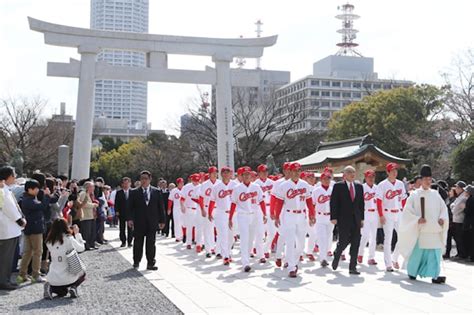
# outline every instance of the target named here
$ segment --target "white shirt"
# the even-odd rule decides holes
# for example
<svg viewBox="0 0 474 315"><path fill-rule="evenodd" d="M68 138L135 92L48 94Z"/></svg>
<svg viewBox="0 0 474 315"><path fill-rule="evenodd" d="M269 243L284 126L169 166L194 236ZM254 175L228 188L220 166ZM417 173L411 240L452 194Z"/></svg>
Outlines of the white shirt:
<svg viewBox="0 0 474 315"><path fill-rule="evenodd" d="M391 210L402 209L402 203L401 201L407 198L406 189L405 191L405 186L402 181L396 179L395 183L391 183L387 178L377 185L376 198L382 200L383 209Z"/></svg>
<svg viewBox="0 0 474 315"><path fill-rule="evenodd" d="M204 207L207 208L209 205L210 200L211 202L211 195L213 188L219 181L220 180L217 180L213 183L210 179L208 180L207 180L200 185L200 195L203 199L204 203Z"/></svg>
<svg viewBox="0 0 474 315"><path fill-rule="evenodd" d="M364 183L363 186L364 196L365 210L372 209L377 210L376 199L376 195L377 185L375 184L371 187L366 183Z"/></svg>
<svg viewBox="0 0 474 315"><path fill-rule="evenodd" d="M329 186L327 191L322 185L313 190L312 195L313 202L315 206L316 216L316 222L322 223L326 223L330 222L330 201L333 187Z"/></svg>
<svg viewBox="0 0 474 315"><path fill-rule="evenodd" d="M66 256L66 252L74 248L78 252L84 251L84 243L80 233L75 236L76 237L63 235L63 245L58 242L54 244L46 243L46 245L51 255L51 264L47 275L47 279L50 284L54 286L59 286L68 285L75 282L82 274L74 275L67 271L68 266Z"/></svg>
<svg viewBox="0 0 474 315"><path fill-rule="evenodd" d="M173 204L173 208L174 210L181 209L180 202L180 200L182 196L182 192L179 188L176 188L172 189L169 196L169 200L171 200Z"/></svg>
<svg viewBox="0 0 474 315"><path fill-rule="evenodd" d="M267 178L265 181L261 181L263 180L259 178L254 183L261 187L264 198L264 200L267 206L270 204L271 192L273 188L275 182Z"/></svg>
<svg viewBox="0 0 474 315"><path fill-rule="evenodd" d="M23 217L19 209L15 198L13 194L6 185L2 188L0 188L0 240L5 240L17 237L21 235L22 228L15 222L19 219Z"/></svg>
<svg viewBox="0 0 474 315"><path fill-rule="evenodd" d="M242 183L235 187L232 193L232 202L236 204L236 211L237 213L241 212L250 213L254 212L256 204L257 206L263 199L263 195L262 191L260 187L254 183L250 183L248 186Z"/></svg>
<svg viewBox="0 0 474 315"><path fill-rule="evenodd" d="M299 179L296 183L291 179L285 181L278 186L274 194L278 198L284 201L283 207L282 211L289 210L306 210L306 200L311 197L311 188L309 184L305 181Z"/></svg>
<svg viewBox="0 0 474 315"><path fill-rule="evenodd" d="M200 193L199 185L193 185L193 183L187 183L183 188L181 192L181 194L185 199L184 204L186 208L198 208L198 204L193 200L191 199L199 199L199 191Z"/></svg>
<svg viewBox="0 0 474 315"><path fill-rule="evenodd" d="M213 187L211 194L211 198L215 203L215 208L213 212L215 215L224 213L230 210L232 200L231 199L234 188L238 185L234 181L230 181L227 185L220 181Z"/></svg>

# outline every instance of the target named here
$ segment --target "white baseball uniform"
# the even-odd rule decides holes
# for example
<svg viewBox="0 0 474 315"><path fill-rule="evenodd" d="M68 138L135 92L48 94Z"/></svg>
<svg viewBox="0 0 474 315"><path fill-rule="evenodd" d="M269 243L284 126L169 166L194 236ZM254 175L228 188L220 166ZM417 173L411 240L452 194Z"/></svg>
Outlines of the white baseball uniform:
<svg viewBox="0 0 474 315"><path fill-rule="evenodd" d="M263 198L263 194L261 188L257 185L253 183L246 184L242 183L235 187L232 194L232 201L236 206L236 214L239 227L240 238L241 260L244 267L249 265L250 252L255 235L257 220L257 213L255 213L256 209L253 205L259 205Z"/></svg>
<svg viewBox="0 0 474 315"><path fill-rule="evenodd" d="M192 245L192 231L194 226L195 232L195 241L197 245L202 245L202 234L199 222L200 210L198 203L195 201L199 199L199 185L195 185L192 183L187 183L183 188L181 192L182 198L184 198L185 212L184 217L184 221L186 228L186 245Z"/></svg>
<svg viewBox="0 0 474 315"><path fill-rule="evenodd" d="M275 226L274 221L268 218L267 223L263 225L263 219L261 223L263 230L263 235L266 233L265 241L263 245L263 249L264 253L271 253L271 245L274 238L277 232L277 230ZM264 182L262 179L258 178L254 183L261 187L266 207L267 215L269 215L270 211L270 206L271 192L274 185L274 181L267 178ZM257 234L261 233L257 230Z"/></svg>
<svg viewBox="0 0 474 315"><path fill-rule="evenodd" d="M203 200L204 211L206 215L204 218L201 214L199 217L201 222L202 233L204 238L204 242L205 248L206 253L210 253L215 247L214 227L215 227L214 223L208 220L208 210L209 204L211 200L211 195L214 185L221 181L217 180L213 182L209 179L204 182L200 185L200 196Z"/></svg>
<svg viewBox="0 0 474 315"><path fill-rule="evenodd" d="M176 239L178 240L182 240L183 238L183 232L182 228L184 225L183 218L184 220L184 215L181 210L181 205L180 201L182 197L180 188L175 188L173 189L172 189L169 196L169 200L171 200L173 205L173 214L174 234Z"/></svg>
<svg viewBox="0 0 474 315"><path fill-rule="evenodd" d="M313 190L312 195L314 205L315 203L316 221L316 225L317 241L319 249L319 257L321 261L328 259L327 255L331 248L332 243L333 239L333 234L334 226L330 220L330 202L332 191L332 186L326 187L321 185Z"/></svg>
<svg viewBox="0 0 474 315"><path fill-rule="evenodd" d="M362 229L360 246L359 247L359 256L363 256L365 248L368 241L369 245L369 254L368 259L375 259L376 240L377 232L379 221L379 217L377 212L376 197L377 186L375 183L371 188L366 182L363 185L365 207L364 220L364 225Z"/></svg>
<svg viewBox="0 0 474 315"><path fill-rule="evenodd" d="M280 214L276 213L279 217L281 221L281 227L280 229L283 233L286 245L285 256L288 266L289 271L296 271L299 260L299 257L304 248L306 229L306 205L307 207L306 200L311 198L311 188L309 184L302 180L298 180L295 182L292 180L287 180L280 184L275 191L275 197L283 201L283 206Z"/></svg>
<svg viewBox="0 0 474 315"><path fill-rule="evenodd" d="M279 259L283 258L283 256L285 245L285 236L283 235L284 231L280 228L275 227L276 231L279 235L275 248L275 255L277 259ZM276 197L277 191L280 185L286 181L288 180L284 178L281 178L274 182L273 188L270 194ZM270 241L270 244L268 244L269 248L271 247L271 243L273 242L273 237ZM280 223L282 223L283 217L280 218Z"/></svg>
<svg viewBox="0 0 474 315"><path fill-rule="evenodd" d="M229 214L231 206L231 197L233 190L237 185L234 181L230 181L227 185L220 181L213 187L211 194L211 199L216 204L212 212L217 232L216 252L221 254L225 258L230 258L231 254L231 247L232 247L234 238L232 232L229 228L228 222L229 220Z"/></svg>
<svg viewBox="0 0 474 315"><path fill-rule="evenodd" d="M308 240L306 246L306 251L305 251L307 255L313 255L313 251L316 244L317 234L316 230L317 228L316 224L312 226L310 224L309 216L307 216L307 228ZM311 194L316 188L316 186L314 186L310 185L311 189ZM314 198L313 201L314 203Z"/></svg>
<svg viewBox="0 0 474 315"><path fill-rule="evenodd" d="M400 213L402 209L402 201L407 198L405 187L402 181L397 180L392 184L387 178L377 185L376 198L382 201L382 208L383 214L386 218L386 222L383 226L384 234L384 259L386 267L392 267L392 262L396 262L398 259L398 252L394 252L392 258L391 251L391 246L394 228L397 232L398 228Z"/></svg>

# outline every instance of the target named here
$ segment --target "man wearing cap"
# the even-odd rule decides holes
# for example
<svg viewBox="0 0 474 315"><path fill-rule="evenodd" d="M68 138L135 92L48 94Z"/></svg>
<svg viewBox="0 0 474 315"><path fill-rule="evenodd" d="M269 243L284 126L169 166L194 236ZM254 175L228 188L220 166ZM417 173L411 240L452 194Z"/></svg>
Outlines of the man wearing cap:
<svg viewBox="0 0 474 315"><path fill-rule="evenodd" d="M362 263L365 248L368 241L369 245L368 265L376 265L375 257L376 241L377 232L379 221L379 219L376 208L376 198L375 198L377 186L375 183L375 170L368 170L364 172L365 182L363 185L365 206L364 219L364 225L362 231L361 240L359 248L358 263Z"/></svg>
<svg viewBox="0 0 474 315"><path fill-rule="evenodd" d="M181 201L182 209L184 209L184 222L186 229L186 246L188 250L192 248L193 227L195 231L196 252L201 252L202 248L202 232L200 226L198 222L200 214L199 199L199 183L201 176L197 173L190 175L190 182L185 185L182 190L181 195L182 196Z"/></svg>
<svg viewBox="0 0 474 315"><path fill-rule="evenodd" d="M447 208L444 201L436 190L431 189L432 178L431 169L428 165L422 165L420 172L422 179L422 184L421 188L411 193L407 200L401 219L401 224L399 230L399 237L397 246L401 254L405 259L404 266L406 266L408 275L410 279L415 280L417 276L424 277L431 277L433 283L445 283L446 277L440 277L441 255L446 243L449 221Z"/></svg>
<svg viewBox="0 0 474 315"><path fill-rule="evenodd" d="M376 196L377 210L384 233L384 260L387 272L393 272L393 268L399 269L398 258L399 255L397 250L394 250L393 257L391 252L393 232L394 230L398 232L400 212L401 212L405 204L407 196L405 186L402 181L397 179L399 165L395 163L388 163L386 166L386 170L388 177L377 185Z"/></svg>
<svg viewBox="0 0 474 315"><path fill-rule="evenodd" d="M212 166L208 168L209 178L201 184L200 189L200 196L201 216L198 216L199 218L205 245L206 257L209 258L215 253L214 223L208 219L208 214L209 204L211 200L211 195L213 188L219 181L217 178L218 174L218 170L216 166Z"/></svg>
<svg viewBox="0 0 474 315"><path fill-rule="evenodd" d="M237 185L231 178L233 172L231 168L227 167L223 167L221 170L221 174L222 180L217 182L216 183L211 192L211 200L209 204L208 218L211 222L215 222L217 233L216 250L217 248L217 258L223 257L223 264L228 266L231 261L231 246L232 248L234 238L228 224L231 205L231 197L233 190Z"/></svg>
<svg viewBox="0 0 474 315"><path fill-rule="evenodd" d="M457 259L465 259L467 256L463 234L464 234L463 223L464 225L465 211L467 197L464 192L467 184L463 181L458 181L455 185L455 190L458 196L455 200L451 205L451 209L453 216L453 236L456 244L457 254L455 257Z"/></svg>
<svg viewBox="0 0 474 315"><path fill-rule="evenodd" d="M312 198L315 205L316 219L316 238L320 253L319 255L321 266L325 268L328 264L328 253L330 250L330 246L332 243L332 238L334 227L330 220L331 211L330 204L332 191L331 180L332 174L326 170L321 175L321 183L312 193Z"/></svg>
<svg viewBox="0 0 474 315"><path fill-rule="evenodd" d="M272 244L275 239L275 249L276 263L277 267L282 267L282 261L285 244L285 238L283 235L284 231L276 226L276 232L275 236L267 239L266 252L270 252ZM271 192L270 205L270 218L274 221L276 216L275 215L275 209L274 211L275 203L275 195L278 188L281 184L290 179L290 168L291 162L285 162L282 167L283 172L283 176L274 182L273 188Z"/></svg>
<svg viewBox="0 0 474 315"><path fill-rule="evenodd" d="M315 212L313 202L311 195L311 188L308 183L300 179L301 165L296 162L292 162L289 167L290 175L290 179L280 184L275 192L275 226L280 227L285 239L286 246L285 257L288 263L289 277L293 278L297 276L299 257L303 251L305 243L306 227L306 218L308 215L312 226L315 222Z"/></svg>
<svg viewBox="0 0 474 315"><path fill-rule="evenodd" d="M268 170L266 165L262 164L257 167L258 177L254 183L261 187L265 203L267 213L270 213L270 208L271 192L273 188L274 182L268 176ZM263 228L263 236L266 232L266 237L265 242L262 249L264 252L264 260L260 259L263 263L265 258L269 258L271 250L271 244L277 232L277 230L274 224L274 220L270 218L265 225L262 219L259 224L261 224Z"/></svg>
<svg viewBox="0 0 474 315"><path fill-rule="evenodd" d="M181 194L184 184L183 178L179 178L175 181L177 186L171 190L168 202L168 215L173 215L174 229L174 235L177 243L183 241L183 234L184 236L183 229L184 226L183 221L183 214L181 206L181 202L182 194Z"/></svg>
<svg viewBox="0 0 474 315"><path fill-rule="evenodd" d="M245 272L249 272L251 269L249 260L255 235L257 220L257 213L255 213L255 205L259 205L260 209L263 213L264 221L266 221L266 209L262 191L260 187L254 183L251 182L251 173L252 171L250 167L245 166L239 169L239 172L242 177L243 182L234 188L231 199L232 200L229 218L229 228L233 228L233 217L236 211L237 213L237 220L239 227L241 258L242 263Z"/></svg>

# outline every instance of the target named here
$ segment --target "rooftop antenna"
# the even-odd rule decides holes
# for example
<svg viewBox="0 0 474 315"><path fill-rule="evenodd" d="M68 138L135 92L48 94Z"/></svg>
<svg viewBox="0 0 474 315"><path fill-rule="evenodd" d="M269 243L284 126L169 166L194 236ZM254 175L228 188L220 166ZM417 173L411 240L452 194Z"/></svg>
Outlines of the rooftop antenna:
<svg viewBox="0 0 474 315"><path fill-rule="evenodd" d="M354 20L358 19L361 17L353 13L354 5L347 3L337 8L343 13L335 16L336 18L342 21L342 28L336 31L342 35L342 41L336 45L340 48L336 55L347 56L357 56L362 57L362 55L354 48L360 45L354 42L358 30L353 28Z"/></svg>
<svg viewBox="0 0 474 315"><path fill-rule="evenodd" d="M246 62L245 58L241 57L236 57L235 61L237 65L238 68L241 69L245 66ZM241 36L240 34L240 38L243 38L242 34Z"/></svg>
<svg viewBox="0 0 474 315"><path fill-rule="evenodd" d="M257 38L259 38L261 37L261 33L263 32L261 28L263 24L261 20L259 18L255 24L257 28L256 29ZM257 69L261 69L261 59L259 56L256 61L257 65L256 66Z"/></svg>

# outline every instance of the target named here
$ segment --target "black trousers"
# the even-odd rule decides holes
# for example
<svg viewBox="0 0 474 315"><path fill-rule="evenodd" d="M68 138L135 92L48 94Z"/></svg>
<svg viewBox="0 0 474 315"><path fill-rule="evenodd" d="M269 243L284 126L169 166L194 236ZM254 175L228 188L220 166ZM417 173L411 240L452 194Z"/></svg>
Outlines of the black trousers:
<svg viewBox="0 0 474 315"><path fill-rule="evenodd" d="M156 229L150 229L152 228L144 230L146 231L136 230L134 232L133 257L134 263L137 264L141 261L143 254L143 247L145 244L145 253L148 265L151 266L155 265L156 261L155 259L156 249L155 245L156 237Z"/></svg>
<svg viewBox="0 0 474 315"><path fill-rule="evenodd" d="M85 281L85 273L73 283L68 285L60 286L55 286L51 285L51 289L52 293L54 293L60 296L66 296L68 292L68 289L72 287L75 288L77 288L81 283Z"/></svg>
<svg viewBox="0 0 474 315"><path fill-rule="evenodd" d="M13 259L15 252L19 239L19 237L15 237L10 239L0 240L0 285L4 285L9 284L11 279Z"/></svg>
<svg viewBox="0 0 474 315"><path fill-rule="evenodd" d="M453 223L453 236L456 243L457 252L459 253L456 255L462 258L466 258L468 256L467 255L464 242L464 233L463 224L461 223Z"/></svg>
<svg viewBox="0 0 474 315"><path fill-rule="evenodd" d="M174 226L173 213L172 211L170 215L169 216L166 212L165 225L165 226L162 232L162 234L166 235L166 237L168 237L170 232L170 227L171 229L171 233L173 238L174 236Z"/></svg>
<svg viewBox="0 0 474 315"><path fill-rule="evenodd" d="M84 248L89 249L95 247L96 231L96 224L94 219L90 219L92 220L85 220L81 221L81 233L86 243Z"/></svg>
<svg viewBox="0 0 474 315"><path fill-rule="evenodd" d="M446 251L445 255L448 257L450 257L450 253L452 248L452 242L454 235L453 226L451 225L448 230L447 236Z"/></svg>
<svg viewBox="0 0 474 315"><path fill-rule="evenodd" d="M128 245L132 244L133 236L133 230L128 226L127 221L125 218L119 217L119 227L120 231L119 236L122 243L126 243L126 241Z"/></svg>
<svg viewBox="0 0 474 315"><path fill-rule="evenodd" d="M357 265L357 259L360 242L361 237L360 228L354 219L351 223L345 221L344 226L339 225L338 234L339 232L339 237L336 249L334 253L334 258L338 263L342 253L350 243L350 257L349 270L355 269Z"/></svg>
<svg viewBox="0 0 474 315"><path fill-rule="evenodd" d="M464 239L464 243L466 252L466 256L470 258L472 262L473 259L474 261L474 239L473 241L474 235L474 229L470 228L466 228L463 233Z"/></svg>

